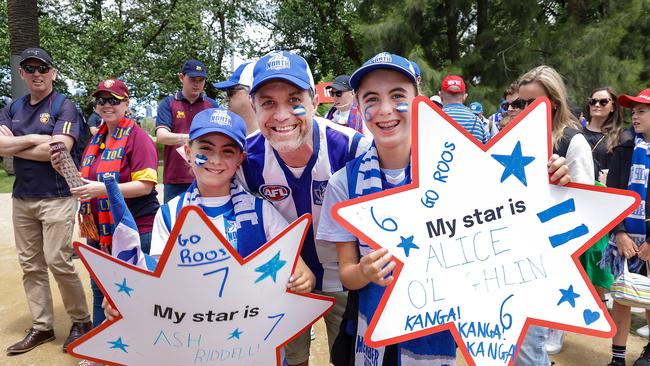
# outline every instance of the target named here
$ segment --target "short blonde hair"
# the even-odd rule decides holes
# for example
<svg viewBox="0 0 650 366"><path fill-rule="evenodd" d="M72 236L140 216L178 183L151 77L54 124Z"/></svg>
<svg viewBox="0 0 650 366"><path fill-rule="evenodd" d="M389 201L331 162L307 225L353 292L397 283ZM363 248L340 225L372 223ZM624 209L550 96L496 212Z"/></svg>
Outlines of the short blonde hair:
<svg viewBox="0 0 650 366"><path fill-rule="evenodd" d="M519 87L536 82L540 84L546 92L546 96L551 100L552 106L552 122L553 144L556 148L561 140L566 126L580 130L581 126L579 122L571 112L568 102L566 88L565 84L561 76L556 70L549 66L541 65L525 73L519 80Z"/></svg>

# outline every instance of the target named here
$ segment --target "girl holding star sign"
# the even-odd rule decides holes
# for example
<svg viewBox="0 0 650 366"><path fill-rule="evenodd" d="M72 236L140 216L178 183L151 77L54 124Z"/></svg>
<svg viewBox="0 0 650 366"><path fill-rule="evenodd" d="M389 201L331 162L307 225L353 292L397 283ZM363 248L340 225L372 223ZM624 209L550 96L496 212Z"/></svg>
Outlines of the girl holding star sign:
<svg viewBox="0 0 650 366"><path fill-rule="evenodd" d="M366 125L375 138L373 144L364 154L349 162L347 166L334 174L328 184L322 210L317 239L336 244L338 255L341 280L345 287L358 292L358 309L351 305L353 298L349 298L344 319L353 319L346 324L344 320L339 337L351 336L355 340L362 338L372 318L386 287L394 280L392 272L396 265L387 249L383 248L375 250L359 240L332 219L331 207L339 202L411 183L411 104L419 92L418 79L410 61L400 56L383 52L370 59L352 74L350 83L353 88ZM366 361L379 360L379 365L454 365L456 356L456 346L450 331L444 331L374 350L368 346L351 348L354 353L348 364L362 364ZM551 180L564 184L569 183L568 168L564 163L564 158L553 156L549 162L549 172L553 173ZM350 191L351 185L357 188Z"/></svg>

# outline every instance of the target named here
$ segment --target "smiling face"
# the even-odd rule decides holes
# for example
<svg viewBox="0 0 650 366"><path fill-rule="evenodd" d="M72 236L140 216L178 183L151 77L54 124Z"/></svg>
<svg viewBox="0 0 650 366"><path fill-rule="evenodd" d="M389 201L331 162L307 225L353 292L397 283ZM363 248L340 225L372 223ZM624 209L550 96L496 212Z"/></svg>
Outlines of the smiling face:
<svg viewBox="0 0 650 366"><path fill-rule="evenodd" d="M279 152L292 152L304 145L312 146L312 118L317 105L317 97L312 98L307 90L300 89L292 84L281 81L270 81L257 88L252 99L258 125L261 132L275 150Z"/></svg>
<svg viewBox="0 0 650 366"><path fill-rule="evenodd" d="M97 104L95 106L95 111L107 124L112 125L117 125L126 115L128 111L129 103L129 99L122 99L119 104L113 105L107 102L103 105ZM109 92L105 91L101 91L95 95L95 98L112 99L117 99Z"/></svg>
<svg viewBox="0 0 650 366"><path fill-rule="evenodd" d="M53 83L56 78L57 74L55 69L51 67L47 73L42 74L37 70L33 73L28 73L21 67L19 71L20 76L25 82L31 95L48 95L53 89ZM37 59L28 59L20 66L47 66L45 63Z"/></svg>
<svg viewBox="0 0 650 366"><path fill-rule="evenodd" d="M378 148L387 149L406 147L410 150L411 140L411 103L416 95L413 83L404 75L395 71L380 69L368 73L361 82L357 94L360 110L368 128L373 135L375 143Z"/></svg>
<svg viewBox="0 0 650 366"><path fill-rule="evenodd" d="M238 144L228 136L218 133L210 133L191 141L190 146L185 145L185 153L188 159L202 195L207 197L212 196L227 196L230 192L230 183L238 168L245 156Z"/></svg>

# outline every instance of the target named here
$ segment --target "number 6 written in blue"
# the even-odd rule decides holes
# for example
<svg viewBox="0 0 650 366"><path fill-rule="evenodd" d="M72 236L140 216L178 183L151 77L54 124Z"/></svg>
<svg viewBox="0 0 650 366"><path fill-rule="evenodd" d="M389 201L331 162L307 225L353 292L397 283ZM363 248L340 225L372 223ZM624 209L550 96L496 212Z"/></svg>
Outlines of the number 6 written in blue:
<svg viewBox="0 0 650 366"><path fill-rule="evenodd" d="M395 220L394 219L389 217L384 219L379 223L374 214L374 207L371 206L370 211L372 217L374 221L381 229L389 232L393 232L397 230L398 226ZM392 228L387 227L387 223L391 224Z"/></svg>

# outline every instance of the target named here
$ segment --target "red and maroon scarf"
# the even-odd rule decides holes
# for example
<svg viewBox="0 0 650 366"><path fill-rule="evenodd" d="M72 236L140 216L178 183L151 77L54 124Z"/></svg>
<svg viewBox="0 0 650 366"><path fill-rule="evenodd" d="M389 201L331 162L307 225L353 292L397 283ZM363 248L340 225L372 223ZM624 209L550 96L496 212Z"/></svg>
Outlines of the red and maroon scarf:
<svg viewBox="0 0 650 366"><path fill-rule="evenodd" d="M113 175L118 183L121 163L125 153L125 148L131 131L135 123L132 119L123 118L110 137L105 139L108 129L105 123L101 124L97 133L89 143L84 152L81 167L81 173L82 177L90 180L103 181L104 174L108 173ZM79 211L80 226L82 236L99 241L101 250L109 253L112 240L113 228L113 221L107 196L96 197L98 210L98 224L94 225L91 207L90 200L82 201ZM89 176L92 165L96 165L96 177Z"/></svg>

